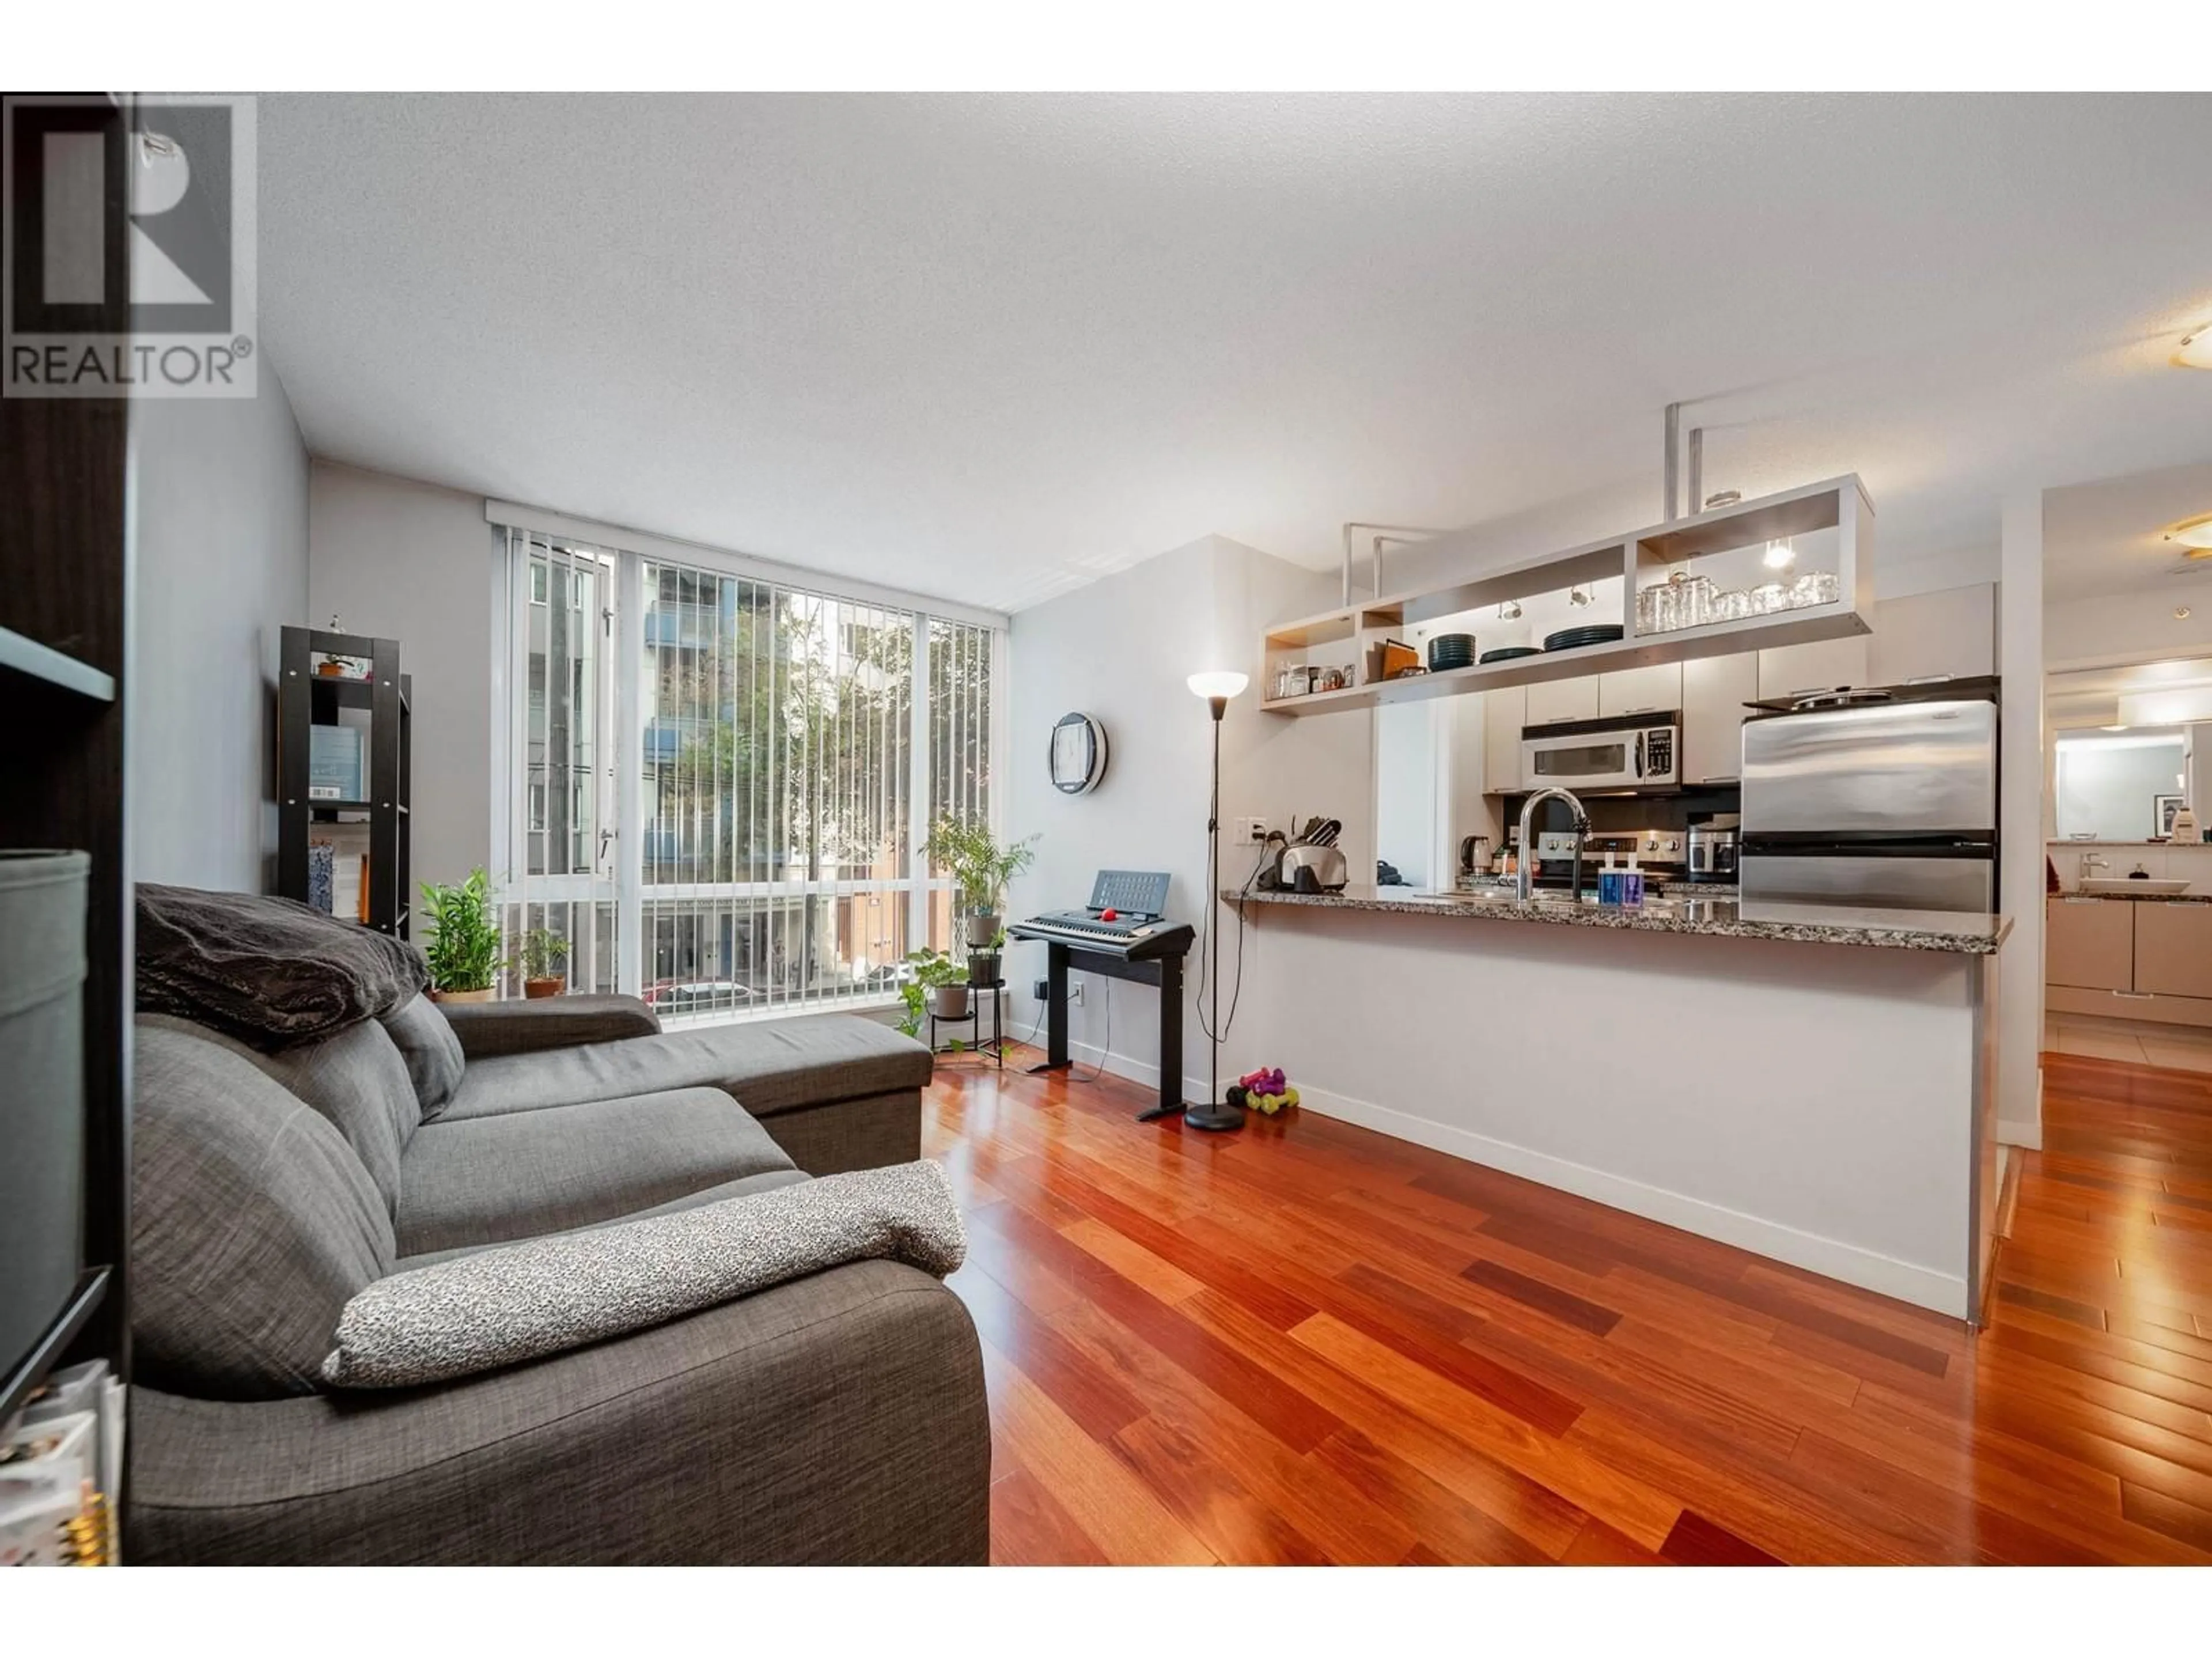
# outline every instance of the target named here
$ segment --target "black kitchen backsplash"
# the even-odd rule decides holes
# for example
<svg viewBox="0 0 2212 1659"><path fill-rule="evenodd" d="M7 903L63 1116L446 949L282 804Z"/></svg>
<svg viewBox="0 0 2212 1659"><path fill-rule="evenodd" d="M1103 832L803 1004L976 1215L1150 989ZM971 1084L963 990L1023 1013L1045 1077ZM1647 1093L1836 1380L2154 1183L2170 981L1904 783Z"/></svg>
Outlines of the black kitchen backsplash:
<svg viewBox="0 0 2212 1659"><path fill-rule="evenodd" d="M1686 789L1678 794L1627 797L1594 795L1583 799L1594 833L1614 833L1642 829L1686 830L1691 823L1741 811L1741 789L1735 786ZM1534 827L1536 830L1569 828L1570 817L1565 804L1554 800L1539 808ZM1504 823L1516 825L1525 793L1504 796Z"/></svg>

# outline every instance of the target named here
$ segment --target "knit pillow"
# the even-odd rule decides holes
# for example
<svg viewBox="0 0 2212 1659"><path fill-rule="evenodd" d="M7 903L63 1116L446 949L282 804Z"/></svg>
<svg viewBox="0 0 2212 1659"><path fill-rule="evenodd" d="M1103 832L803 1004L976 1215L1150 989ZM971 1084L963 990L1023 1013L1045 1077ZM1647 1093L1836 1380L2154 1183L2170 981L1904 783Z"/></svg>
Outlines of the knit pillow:
<svg viewBox="0 0 2212 1659"><path fill-rule="evenodd" d="M414 1387L492 1370L660 1324L836 1265L886 1256L943 1277L964 1260L965 1232L942 1167L928 1161L833 1176L665 1215L500 1247L374 1281L346 1303L322 1376L335 1387L365 1389Z"/></svg>

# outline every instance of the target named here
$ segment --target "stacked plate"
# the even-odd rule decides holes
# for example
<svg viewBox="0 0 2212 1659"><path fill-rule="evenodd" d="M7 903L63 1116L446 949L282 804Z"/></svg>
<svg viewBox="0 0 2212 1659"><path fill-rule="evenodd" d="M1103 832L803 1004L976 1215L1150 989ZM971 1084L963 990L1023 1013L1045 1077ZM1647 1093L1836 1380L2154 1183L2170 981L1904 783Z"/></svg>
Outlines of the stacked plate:
<svg viewBox="0 0 2212 1659"><path fill-rule="evenodd" d="M1468 667L1474 662L1474 635L1462 633L1438 635L1428 642L1428 667L1432 672Z"/></svg>
<svg viewBox="0 0 2212 1659"><path fill-rule="evenodd" d="M1618 624L1593 624L1564 629L1546 636L1543 649L1548 653L1575 649L1601 643L1618 641L1624 637L1624 628Z"/></svg>
<svg viewBox="0 0 2212 1659"><path fill-rule="evenodd" d="M1537 647L1522 646L1494 648L1483 653L1479 659L1481 664L1487 664L1505 661L1541 653Z"/></svg>

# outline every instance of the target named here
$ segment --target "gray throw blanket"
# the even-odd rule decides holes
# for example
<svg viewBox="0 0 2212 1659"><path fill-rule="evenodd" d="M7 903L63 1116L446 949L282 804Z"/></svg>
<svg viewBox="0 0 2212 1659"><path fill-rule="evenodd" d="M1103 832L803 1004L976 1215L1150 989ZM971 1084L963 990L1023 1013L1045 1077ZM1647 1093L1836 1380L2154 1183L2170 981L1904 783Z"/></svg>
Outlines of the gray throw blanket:
<svg viewBox="0 0 2212 1659"><path fill-rule="evenodd" d="M660 1216L502 1246L372 1282L347 1302L322 1372L326 1382L344 1389L415 1387L491 1370L669 1322L810 1273L859 1260L887 1256L944 1277L964 1260L965 1232L942 1167L927 1161L833 1176Z"/></svg>
<svg viewBox="0 0 2212 1659"><path fill-rule="evenodd" d="M266 1051L329 1034L364 1019L391 1014L428 986L422 957L410 945L290 900L143 883L136 890L136 1002L141 1011L174 1015L207 1025Z"/></svg>

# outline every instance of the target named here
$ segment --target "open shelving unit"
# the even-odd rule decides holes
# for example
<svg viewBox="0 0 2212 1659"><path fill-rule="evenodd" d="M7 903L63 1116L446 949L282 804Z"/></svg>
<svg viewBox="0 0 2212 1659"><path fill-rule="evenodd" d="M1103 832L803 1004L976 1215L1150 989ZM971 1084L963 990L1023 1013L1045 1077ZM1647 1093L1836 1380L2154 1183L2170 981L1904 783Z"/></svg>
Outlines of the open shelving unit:
<svg viewBox="0 0 2212 1659"><path fill-rule="evenodd" d="M309 902L310 847L319 830L367 844L366 917L348 917L393 937L409 938L411 918L411 678L401 672L399 645L392 640L289 626L282 629L278 695L279 895ZM311 787L313 729L350 724L349 714L366 717L365 795L316 799ZM366 672L323 672L333 664L366 666Z"/></svg>
<svg viewBox="0 0 2212 1659"><path fill-rule="evenodd" d="M1384 597L1267 629L1261 645L1261 709L1275 714L1305 714L1466 693L1868 633L1872 604L1873 508L1856 475L1847 476L1507 564L1445 588ZM1467 616L1480 653L1486 648L1480 613L1553 601L1576 590L1592 600L1571 617L1575 623L1617 623L1624 630L1620 641L1388 680L1377 678L1380 645L1437 621ZM1835 574L1837 597L1830 602L1662 631L1638 628L1638 589L1706 567L1730 580L1747 580L1769 543L1789 540L1807 567ZM1305 665L1349 672L1341 688L1279 696L1274 689L1281 671Z"/></svg>

